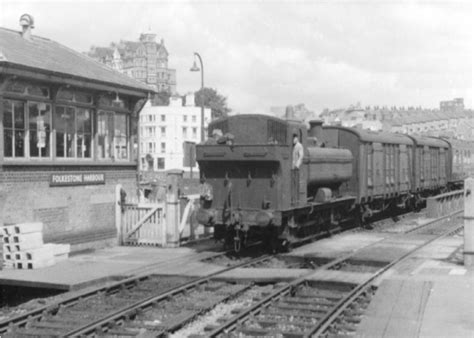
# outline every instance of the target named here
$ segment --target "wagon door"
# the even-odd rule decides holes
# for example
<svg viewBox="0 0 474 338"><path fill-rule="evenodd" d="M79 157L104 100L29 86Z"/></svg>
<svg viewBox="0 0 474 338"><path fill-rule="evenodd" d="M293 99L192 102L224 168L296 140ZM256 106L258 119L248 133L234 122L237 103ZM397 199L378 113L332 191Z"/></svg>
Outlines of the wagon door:
<svg viewBox="0 0 474 338"><path fill-rule="evenodd" d="M425 146L422 151L423 155L424 169L424 182L423 186L426 190L427 189L432 186L431 164L431 157L430 150L428 146Z"/></svg>
<svg viewBox="0 0 474 338"><path fill-rule="evenodd" d="M410 173L409 166L409 159L408 155L407 146L403 144L399 146L399 158L398 173L399 191L401 192L408 191L409 189L409 171Z"/></svg>
<svg viewBox="0 0 474 338"><path fill-rule="evenodd" d="M367 161L365 174L367 179L366 178L366 183L365 187L366 191L364 192L363 196L369 197L373 197L374 193L374 162L373 158L374 158L373 144L369 143L366 143L365 146L366 161ZM362 171L361 174L364 175L364 171Z"/></svg>
<svg viewBox="0 0 474 338"><path fill-rule="evenodd" d="M374 179L374 195L382 195L384 192L385 183L384 176L384 154L383 147L381 143L373 143L373 157Z"/></svg>

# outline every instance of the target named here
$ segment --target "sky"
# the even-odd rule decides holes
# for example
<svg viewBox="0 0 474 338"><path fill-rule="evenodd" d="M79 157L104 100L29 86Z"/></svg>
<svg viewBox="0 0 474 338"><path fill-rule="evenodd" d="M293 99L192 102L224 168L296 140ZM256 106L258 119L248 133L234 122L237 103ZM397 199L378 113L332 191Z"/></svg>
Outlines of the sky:
<svg viewBox="0 0 474 338"><path fill-rule="evenodd" d="M169 54L169 67L177 70L177 90L181 95L200 88L200 73L190 73L194 52L198 52L203 58L205 86L213 88L226 97L230 108L237 113L267 113L271 108L303 103L318 114L325 108L336 109L359 103L363 106L421 106L425 108L438 108L440 101L463 96L467 107L472 108L473 96L473 29L474 9L471 1L296 1L233 0L181 1L119 1L115 0L87 1L0 0L0 27L20 30L19 19L23 13L32 14L35 20L34 34L54 40L80 52L88 51L91 46L105 46L120 40L138 40L140 33L150 30L157 34L158 41L163 38Z"/></svg>

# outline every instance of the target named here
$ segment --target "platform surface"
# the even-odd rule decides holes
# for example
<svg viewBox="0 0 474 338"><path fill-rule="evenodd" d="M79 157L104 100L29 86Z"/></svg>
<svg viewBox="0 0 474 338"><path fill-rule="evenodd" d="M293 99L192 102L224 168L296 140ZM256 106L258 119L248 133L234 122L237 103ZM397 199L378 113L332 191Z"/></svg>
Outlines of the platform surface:
<svg viewBox="0 0 474 338"><path fill-rule="evenodd" d="M474 338L474 270L464 269L462 257L463 236L455 236L436 241L426 247L394 269L378 281L379 287L362 321L357 330L356 337L458 337Z"/></svg>
<svg viewBox="0 0 474 338"><path fill-rule="evenodd" d="M52 266L38 269L26 270L5 269L0 271L0 285L11 285L35 287L49 288L61 290L75 290L99 282L103 282L137 274L146 271L154 270L158 272L162 270L168 270L182 260L190 260L198 254L190 248L167 248L145 247L132 247L118 246L99 250L87 254L83 254L71 257Z"/></svg>

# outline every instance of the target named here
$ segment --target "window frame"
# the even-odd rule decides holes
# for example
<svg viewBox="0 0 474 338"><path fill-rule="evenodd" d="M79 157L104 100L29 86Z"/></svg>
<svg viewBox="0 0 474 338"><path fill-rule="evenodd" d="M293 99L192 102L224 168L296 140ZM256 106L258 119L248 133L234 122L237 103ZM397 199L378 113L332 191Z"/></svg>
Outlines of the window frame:
<svg viewBox="0 0 474 338"><path fill-rule="evenodd" d="M132 118L132 113L128 107L130 100L124 98L120 107L114 105L113 99L116 95L106 94L112 97L111 106L102 102L97 91L78 88L60 87L56 90L54 85L28 80L21 80L11 86L11 91L3 90L0 94L3 114L1 122L8 122L9 127L3 126L2 148L3 154L2 159L4 164L53 164L81 165L85 163L97 165L119 163L130 165L136 164L133 151ZM73 156L58 156L57 134L59 125L56 119L56 112L58 107L70 107L74 109ZM113 140L113 157L99 158L98 154L99 142L98 125L99 117L98 112L106 110L113 114L113 128L121 131ZM32 109L38 109L42 115L49 115L45 121L46 139L46 151L42 146L32 153L34 137L33 133L39 132L39 126L29 124L38 121L37 117L31 116ZM15 111L16 107L22 110L23 123L23 129L17 128L14 123L15 116L19 116ZM23 134L20 147L15 145L15 139L18 133ZM72 92L72 95L67 94L62 97L57 94L62 90ZM85 118L84 111L89 111L89 117ZM39 134L35 138L41 140L43 136ZM119 122L117 116L122 117ZM81 154L88 154L83 158ZM11 116L5 117L8 112ZM11 149L7 150L7 144ZM18 151L22 151L21 157Z"/></svg>

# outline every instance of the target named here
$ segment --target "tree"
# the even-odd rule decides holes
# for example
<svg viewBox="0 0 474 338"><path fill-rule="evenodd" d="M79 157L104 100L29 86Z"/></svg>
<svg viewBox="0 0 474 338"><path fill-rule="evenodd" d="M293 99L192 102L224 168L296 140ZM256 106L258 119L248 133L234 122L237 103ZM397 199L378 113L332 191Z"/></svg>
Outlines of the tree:
<svg viewBox="0 0 474 338"><path fill-rule="evenodd" d="M168 106L170 101L171 93L167 91L160 91L153 95L151 102L152 106Z"/></svg>
<svg viewBox="0 0 474 338"><path fill-rule="evenodd" d="M195 93L195 102L196 106L201 106L202 101L205 107L212 109L211 110L212 119L216 119L222 117L226 117L231 110L227 105L227 98L218 93L215 89L211 88L205 88L207 87L201 89Z"/></svg>

